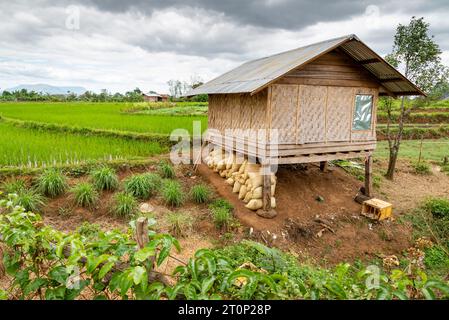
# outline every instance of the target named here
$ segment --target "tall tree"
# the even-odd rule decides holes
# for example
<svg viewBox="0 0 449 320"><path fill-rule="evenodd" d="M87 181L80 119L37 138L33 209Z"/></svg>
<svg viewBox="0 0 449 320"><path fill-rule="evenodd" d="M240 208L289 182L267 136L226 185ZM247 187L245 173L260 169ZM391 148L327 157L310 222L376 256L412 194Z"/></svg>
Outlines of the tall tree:
<svg viewBox="0 0 449 320"><path fill-rule="evenodd" d="M413 82L425 92L429 92L438 84L444 82L448 75L448 70L441 62L441 51L438 45L434 40L434 36L429 34L429 24L422 18L412 17L408 25L399 24L396 30L393 49L391 54L387 56L387 60L394 66L402 70L405 76ZM385 104L388 117L387 136L389 147L389 163L386 175L388 179L393 180L398 155L403 133L405 121L412 110L417 105L406 106L406 99L404 95L401 101L398 122L398 129L396 133L392 134L390 125L393 121L392 108L392 103L389 99Z"/></svg>

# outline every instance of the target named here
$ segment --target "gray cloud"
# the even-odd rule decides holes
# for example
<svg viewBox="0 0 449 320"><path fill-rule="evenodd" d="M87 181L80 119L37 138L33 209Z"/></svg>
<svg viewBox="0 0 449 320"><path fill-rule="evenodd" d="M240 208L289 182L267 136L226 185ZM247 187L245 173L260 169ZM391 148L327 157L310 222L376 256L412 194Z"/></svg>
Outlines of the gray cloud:
<svg viewBox="0 0 449 320"><path fill-rule="evenodd" d="M107 87L132 89L138 83L153 83L160 87L170 78L187 78L195 73L207 80L247 60L293 48L317 41L350 33L356 33L370 46L381 54L387 54L391 48L395 29L398 23L406 23L412 15L423 16L431 23L431 29L449 61L449 7L446 1L407 0L401 1L383 0L379 1L355 0L330 1L280 0L228 0L224 1L198 0L187 1L173 0L17 0L13 2L1 0L2 8L0 15L0 57L14 57L14 62L0 60L0 87L10 79L30 82L34 79L54 79L70 84L89 86L86 82L98 88ZM66 29L67 7L76 4L80 10L80 30Z"/></svg>

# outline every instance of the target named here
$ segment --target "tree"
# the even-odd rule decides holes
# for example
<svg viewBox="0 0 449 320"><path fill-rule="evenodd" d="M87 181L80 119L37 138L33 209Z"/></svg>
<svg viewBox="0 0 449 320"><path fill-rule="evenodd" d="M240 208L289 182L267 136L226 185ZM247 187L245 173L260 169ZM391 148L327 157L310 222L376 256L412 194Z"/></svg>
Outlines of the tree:
<svg viewBox="0 0 449 320"><path fill-rule="evenodd" d="M437 85L444 82L448 75L448 70L441 62L441 51L433 36L429 35L429 24L425 22L423 18L412 17L408 25L399 24L396 31L392 53L386 57L387 61L391 63L394 67L402 69L405 76L413 82L425 92L431 91ZM392 111L392 102L388 97L385 106L388 115L387 134L387 138L389 146L389 162L386 177L391 180L393 179L398 155L403 133L405 121L407 117L415 106L406 107L404 95L401 101L398 122L398 131L394 134L391 132L390 125L393 120Z"/></svg>

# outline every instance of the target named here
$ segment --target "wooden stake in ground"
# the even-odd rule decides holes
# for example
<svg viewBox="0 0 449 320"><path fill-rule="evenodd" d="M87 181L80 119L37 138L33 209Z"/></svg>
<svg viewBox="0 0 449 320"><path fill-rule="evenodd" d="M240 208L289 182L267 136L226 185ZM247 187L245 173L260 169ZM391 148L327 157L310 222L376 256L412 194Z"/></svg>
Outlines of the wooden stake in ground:
<svg viewBox="0 0 449 320"><path fill-rule="evenodd" d="M262 193L263 207L255 212L260 216L266 218L273 218L277 216L277 212L271 207L271 166L269 162L262 163L263 184L262 189Z"/></svg>
<svg viewBox="0 0 449 320"><path fill-rule="evenodd" d="M141 217L137 219L136 224L136 239L139 249L140 249L144 248L147 243L149 242L148 229L148 221L146 217Z"/></svg>
<svg viewBox="0 0 449 320"><path fill-rule="evenodd" d="M372 167L373 163L372 154L369 154L365 159L365 196L370 197L371 197L372 191Z"/></svg>
<svg viewBox="0 0 449 320"><path fill-rule="evenodd" d="M327 169L328 162L326 161L321 161L320 164L320 171L325 172Z"/></svg>

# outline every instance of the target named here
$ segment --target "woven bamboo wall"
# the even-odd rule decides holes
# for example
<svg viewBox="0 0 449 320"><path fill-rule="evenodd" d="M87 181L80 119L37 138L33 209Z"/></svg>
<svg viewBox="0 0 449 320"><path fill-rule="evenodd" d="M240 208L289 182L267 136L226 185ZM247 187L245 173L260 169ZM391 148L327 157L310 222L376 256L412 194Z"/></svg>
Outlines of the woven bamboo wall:
<svg viewBox="0 0 449 320"><path fill-rule="evenodd" d="M294 85L273 85L271 90L271 124L270 128L278 130L278 138L280 143L296 143L297 129L296 116L297 118L299 86Z"/></svg>
<svg viewBox="0 0 449 320"><path fill-rule="evenodd" d="M234 135L239 134L240 133L238 129L264 129L268 128L267 123L267 90L264 90L255 95L245 94L215 94L209 96L208 125L209 128L218 130L222 134L224 134L226 129L232 129Z"/></svg>

